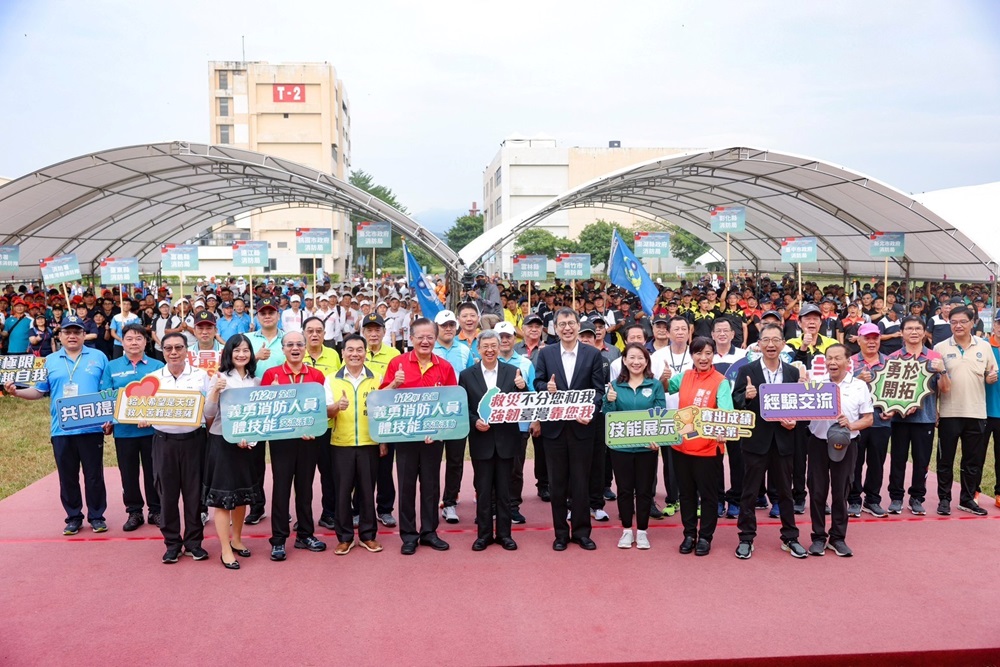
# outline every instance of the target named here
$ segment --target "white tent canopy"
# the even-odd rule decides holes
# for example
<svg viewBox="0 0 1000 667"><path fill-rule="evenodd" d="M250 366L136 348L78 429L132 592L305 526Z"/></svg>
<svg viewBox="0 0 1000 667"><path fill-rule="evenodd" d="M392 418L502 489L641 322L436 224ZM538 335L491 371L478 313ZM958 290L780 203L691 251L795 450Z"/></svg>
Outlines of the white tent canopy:
<svg viewBox="0 0 1000 667"><path fill-rule="evenodd" d="M459 254L470 267L488 253L509 243L517 234L557 211L582 207L605 208L628 212L639 219L675 225L705 240L720 257L726 257L726 236L711 233L709 209L715 206L746 206L746 232L732 235L731 254L733 268L782 273L795 267L780 260L780 241L787 237L817 236L818 262L801 266L803 271L841 277L847 275L882 275L885 261L869 257L869 235L874 232L906 232L905 257L891 260L891 276L940 280L988 281L999 253L991 254L974 242L950 220L897 189L862 174L807 157L747 147L732 147L660 158L611 173L580 186L519 217L501 223L462 249Z"/></svg>
<svg viewBox="0 0 1000 667"><path fill-rule="evenodd" d="M106 256L138 257L142 271L153 272L159 265L161 243L182 242L225 224L227 218L241 213L295 207L315 207L336 209L390 222L394 230L439 259L455 274L462 273L458 255L443 241L415 221L362 190L325 173L286 160L226 146L174 142L117 148L71 159L23 176L0 187L0 245L20 245L21 275L37 275L39 259L74 252L84 273L96 272L99 261Z"/></svg>
<svg viewBox="0 0 1000 667"><path fill-rule="evenodd" d="M958 228L988 254L994 262L1000 262L1000 221L996 213L1000 204L1000 181L980 185L952 188L913 195L916 200Z"/></svg>

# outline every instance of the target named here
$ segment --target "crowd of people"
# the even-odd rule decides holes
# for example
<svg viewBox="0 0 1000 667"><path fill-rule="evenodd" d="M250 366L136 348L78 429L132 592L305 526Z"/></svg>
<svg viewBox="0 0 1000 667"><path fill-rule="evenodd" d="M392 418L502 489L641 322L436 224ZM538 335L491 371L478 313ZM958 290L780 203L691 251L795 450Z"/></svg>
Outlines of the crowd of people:
<svg viewBox="0 0 1000 667"><path fill-rule="evenodd" d="M879 283L820 286L740 274L729 287L713 276L662 288L651 314L625 289L593 280L549 286L504 281L481 273L457 297L458 307L425 317L403 280L311 285L302 280L250 285L238 278L199 282L191 295L174 294L170 285L145 285L131 294L73 286L68 305L60 291L8 284L0 297L3 354L44 356L47 378L33 387L5 384L5 394L27 400L50 398L52 409L51 438L66 518L62 534L77 535L86 519L96 533L108 530L102 453L105 436L113 436L122 483L126 533L156 525L166 544L163 563L176 563L182 555L205 560L204 526L213 517L223 566L234 570L249 555L242 529L270 517L270 559L282 562L294 530L294 549L326 551L316 526L336 536L335 555L346 555L355 546L381 552L377 526L398 527L402 554L450 548L438 534L439 522L460 523L459 497L467 452L474 470L476 537L470 548L517 550L511 526L529 521L523 512L528 444L532 444L536 494L549 505L556 552L572 543L593 551L592 522L609 522L608 503L615 503L622 530L618 548L650 549L649 522L680 514L683 531L680 554L709 555L720 518L737 521L736 557L751 558L757 534L757 510L780 520L780 548L797 557L853 554L846 540L850 517L926 513L928 471L936 439L937 515L951 514L954 460L961 446L959 510L984 516L980 487L989 439L1000 437L1000 323L983 324L991 300L985 285ZM289 440L226 442L221 432L220 396L234 388L313 382L324 386L328 427L323 435ZM195 427L140 423L65 429L55 409L56 399L115 389L154 374L162 387L203 393L205 423ZM464 386L471 408L468 439L379 443L368 430L367 399L373 390ZM612 450L605 445L605 415L614 411L695 408L754 411L757 427L739 442L692 436L677 446L640 445ZM494 387L503 392L594 390L593 417L494 425L479 418L474 407ZM762 420L758 390L763 384L825 380L839 385L842 411L836 420ZM877 373L892 357L926 362L932 392L906 414L885 414L873 405L870 387ZM809 512L809 548L800 543L796 516ZM314 522L313 482L320 475L319 519ZM265 494L265 447L270 451L271 483ZM992 492L1000 508L1000 485Z"/></svg>

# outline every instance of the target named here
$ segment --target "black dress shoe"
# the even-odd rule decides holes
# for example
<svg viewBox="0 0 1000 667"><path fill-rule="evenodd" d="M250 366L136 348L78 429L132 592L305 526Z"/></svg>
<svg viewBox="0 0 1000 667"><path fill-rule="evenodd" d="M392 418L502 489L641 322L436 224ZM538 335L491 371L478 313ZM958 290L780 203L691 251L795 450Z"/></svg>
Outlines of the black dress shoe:
<svg viewBox="0 0 1000 667"><path fill-rule="evenodd" d="M705 556L709 554L711 549L711 543L704 539L699 539L695 551L695 556Z"/></svg>
<svg viewBox="0 0 1000 667"><path fill-rule="evenodd" d="M550 492L546 489L541 489L538 493L539 498L544 502L551 502L551 497Z"/></svg>
<svg viewBox="0 0 1000 667"><path fill-rule="evenodd" d="M449 549L449 544L436 535L431 535L431 536L419 539L420 545L428 546L438 551L444 551Z"/></svg>
<svg viewBox="0 0 1000 667"><path fill-rule="evenodd" d="M581 537L577 538L575 537L570 540L582 547L585 550L596 550L597 546L595 542L588 537Z"/></svg>
<svg viewBox="0 0 1000 667"><path fill-rule="evenodd" d="M493 537L480 537L475 540L472 546L472 551L482 551L486 549L489 545L494 543Z"/></svg>
<svg viewBox="0 0 1000 667"><path fill-rule="evenodd" d="M693 552L695 547L695 539L691 537L685 537L682 543L679 548L680 554L689 554Z"/></svg>
<svg viewBox="0 0 1000 667"><path fill-rule="evenodd" d="M561 538L556 538L553 543L553 551L565 551L568 545L566 540Z"/></svg>
<svg viewBox="0 0 1000 667"><path fill-rule="evenodd" d="M247 558L252 555L250 550L245 548L243 549L235 549L230 541L230 546L235 554L241 557Z"/></svg>
<svg viewBox="0 0 1000 667"><path fill-rule="evenodd" d="M515 541L510 537L502 537L497 539L497 542L501 545L503 549L510 551L517 550L517 545Z"/></svg>
<svg viewBox="0 0 1000 667"><path fill-rule="evenodd" d="M223 564L226 569L232 570L236 570L240 569L240 565L238 561L235 561L231 563L226 562L220 554L220 560Z"/></svg>
<svg viewBox="0 0 1000 667"><path fill-rule="evenodd" d="M401 547L401 555L411 555L415 554L417 547L417 542L404 542Z"/></svg>
<svg viewBox="0 0 1000 667"><path fill-rule="evenodd" d="M141 512L133 512L128 514L128 518L122 529L125 532L131 532L137 529L144 524L143 513Z"/></svg>

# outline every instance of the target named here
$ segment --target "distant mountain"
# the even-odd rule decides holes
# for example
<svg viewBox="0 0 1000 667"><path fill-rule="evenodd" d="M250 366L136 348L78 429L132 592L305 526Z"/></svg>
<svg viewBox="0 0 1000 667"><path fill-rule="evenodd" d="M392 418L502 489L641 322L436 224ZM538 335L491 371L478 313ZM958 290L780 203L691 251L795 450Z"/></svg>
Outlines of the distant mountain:
<svg viewBox="0 0 1000 667"><path fill-rule="evenodd" d="M451 228L457 218L468 213L468 209L432 209L417 213L411 216L422 225L430 230L439 236L441 236Z"/></svg>

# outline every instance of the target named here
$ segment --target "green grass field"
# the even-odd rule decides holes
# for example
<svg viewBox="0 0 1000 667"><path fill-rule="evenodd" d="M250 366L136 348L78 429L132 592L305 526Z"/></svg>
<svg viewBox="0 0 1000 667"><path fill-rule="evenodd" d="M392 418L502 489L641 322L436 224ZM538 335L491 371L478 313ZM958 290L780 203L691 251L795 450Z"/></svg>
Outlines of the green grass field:
<svg viewBox="0 0 1000 667"><path fill-rule="evenodd" d="M6 498L55 470L55 466L48 435L50 431L50 418L47 399L32 402L4 397L0 399L0 440L2 451L0 458L0 499ZM996 475L993 463L993 443L989 446L983 477L982 488L987 496L992 496ZM104 460L105 466L117 466L113 438L107 436ZM993 502L982 499L983 506L990 506ZM956 460L955 473L958 479L958 464ZM532 458L533 454L529 446L528 457Z"/></svg>

